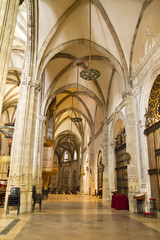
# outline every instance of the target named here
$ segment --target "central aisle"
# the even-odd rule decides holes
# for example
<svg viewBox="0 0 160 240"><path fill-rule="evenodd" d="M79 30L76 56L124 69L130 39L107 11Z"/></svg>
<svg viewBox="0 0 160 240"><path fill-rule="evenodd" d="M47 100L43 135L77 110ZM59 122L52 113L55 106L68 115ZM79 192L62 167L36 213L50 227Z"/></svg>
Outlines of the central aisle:
<svg viewBox="0 0 160 240"><path fill-rule="evenodd" d="M125 210L118 211L110 208L110 203L102 200L85 196L50 195L48 200L44 200L42 206L42 210L43 211L39 212L37 204L35 211L33 215L24 227L20 232L15 239L18 240L34 240L38 239L49 240L69 240L73 239L78 240L121 240L151 240L149 239L160 240L160 232L157 231L147 226L147 224L158 226L160 220L156 219L148 219L141 216L137 216L129 211ZM145 224L143 223L145 220Z"/></svg>

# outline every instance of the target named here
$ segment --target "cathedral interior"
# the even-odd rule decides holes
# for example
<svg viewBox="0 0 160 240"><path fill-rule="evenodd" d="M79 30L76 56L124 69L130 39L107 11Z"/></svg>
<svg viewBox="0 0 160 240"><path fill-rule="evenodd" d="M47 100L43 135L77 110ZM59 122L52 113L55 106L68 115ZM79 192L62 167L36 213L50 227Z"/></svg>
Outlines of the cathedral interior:
<svg viewBox="0 0 160 240"><path fill-rule="evenodd" d="M1 210L6 211L11 189L18 188L20 192L20 214L30 213L32 210L33 192L34 185L38 194L42 194L49 198L57 198L61 196L94 198L98 201L112 203L113 197L122 196L127 198L130 214L134 212L151 214L151 201L154 206L154 215L156 211L157 222L160 215L160 13L160 0L28 0L0 0L0 7L0 196Z"/></svg>

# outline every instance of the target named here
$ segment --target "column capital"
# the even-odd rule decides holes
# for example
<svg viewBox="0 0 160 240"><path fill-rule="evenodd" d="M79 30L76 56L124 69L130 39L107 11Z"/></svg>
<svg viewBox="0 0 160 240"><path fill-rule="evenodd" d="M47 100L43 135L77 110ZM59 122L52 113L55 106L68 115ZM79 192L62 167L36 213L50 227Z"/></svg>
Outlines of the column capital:
<svg viewBox="0 0 160 240"><path fill-rule="evenodd" d="M40 82L33 77L27 77L21 81L21 84L35 88L35 90L40 91Z"/></svg>
<svg viewBox="0 0 160 240"><path fill-rule="evenodd" d="M122 98L125 99L129 96L133 96L134 94L133 95L133 90L131 89L126 89L126 90L122 92Z"/></svg>

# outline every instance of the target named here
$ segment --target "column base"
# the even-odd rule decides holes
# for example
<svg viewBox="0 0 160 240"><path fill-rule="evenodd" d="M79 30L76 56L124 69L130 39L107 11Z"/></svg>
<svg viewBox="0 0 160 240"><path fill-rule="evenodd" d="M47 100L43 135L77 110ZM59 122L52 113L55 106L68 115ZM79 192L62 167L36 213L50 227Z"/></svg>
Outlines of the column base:
<svg viewBox="0 0 160 240"><path fill-rule="evenodd" d="M103 187L103 192L102 196L103 200L110 200L109 189L110 188L107 188Z"/></svg>
<svg viewBox="0 0 160 240"><path fill-rule="evenodd" d="M135 194L133 192L129 192L128 194L129 208L130 211L133 212L135 211L135 203L133 197Z"/></svg>
<svg viewBox="0 0 160 240"><path fill-rule="evenodd" d="M20 195L20 209L19 213L31 212L32 210L32 191L27 191L21 190ZM9 213L13 213L17 214L17 206L14 207L10 206L9 207ZM10 193L10 191L7 191L6 196L5 203L5 207L4 208L6 213L7 204L8 200L8 196Z"/></svg>

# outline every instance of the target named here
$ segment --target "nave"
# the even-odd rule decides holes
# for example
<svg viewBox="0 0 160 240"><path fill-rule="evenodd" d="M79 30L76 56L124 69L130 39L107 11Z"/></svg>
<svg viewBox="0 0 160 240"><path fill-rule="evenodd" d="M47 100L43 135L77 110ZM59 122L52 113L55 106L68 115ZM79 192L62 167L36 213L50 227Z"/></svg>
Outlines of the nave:
<svg viewBox="0 0 160 240"><path fill-rule="evenodd" d="M6 203L13 187L19 188L21 208L20 213L31 212L32 187L36 185L37 193L41 194L43 189L54 194L74 194L97 195L106 201L112 198L112 194L125 195L129 202L129 211L134 212L134 200L139 197L143 198L144 212L149 210L150 199L154 199L154 203L157 216L160 216L160 13L160 0L45 0L1 0L0 9L1 14L0 29L0 152L0 204ZM15 221L14 225L22 224Z"/></svg>
<svg viewBox="0 0 160 240"><path fill-rule="evenodd" d="M160 240L160 221L156 218L148 218L136 214L126 210L116 210L111 208L111 202L85 195L67 195L51 194L48 198L43 200L41 213L37 204L34 213L22 213L18 216L17 216L11 212L6 216L2 213L0 232L0 239L7 240L11 239L20 240L52 239L57 240L69 240L73 239L78 240L97 240L95 239L104 240L122 240L147 240L151 239L156 240Z"/></svg>

